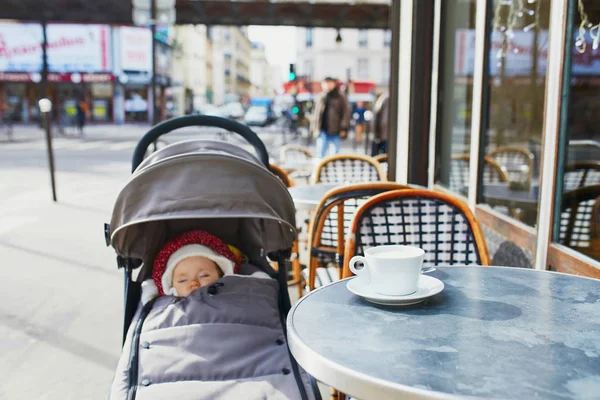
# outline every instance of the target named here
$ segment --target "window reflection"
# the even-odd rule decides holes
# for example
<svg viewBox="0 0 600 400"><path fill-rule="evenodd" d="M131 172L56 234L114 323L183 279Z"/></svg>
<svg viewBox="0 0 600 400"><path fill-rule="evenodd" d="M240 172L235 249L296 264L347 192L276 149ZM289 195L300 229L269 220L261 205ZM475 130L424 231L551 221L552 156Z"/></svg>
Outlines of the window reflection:
<svg viewBox="0 0 600 400"><path fill-rule="evenodd" d="M563 174L557 187L562 186L562 191L556 194L560 204L559 217L555 227L555 240L600 261L600 55L598 31L600 20L600 9L591 2L576 2L576 12L573 23L573 34L571 47L571 69L564 72L570 77L568 108L568 115L562 115L566 120L566 131L561 134L565 136L563 154Z"/></svg>
<svg viewBox="0 0 600 400"><path fill-rule="evenodd" d="M475 24L476 0L449 0L442 2L442 22L440 39L439 114L437 127L436 144L435 183L444 186L457 193L466 195L468 183L468 158L470 142L470 132L472 97L472 72L474 67L475 37Z"/></svg>
<svg viewBox="0 0 600 400"><path fill-rule="evenodd" d="M489 108L488 113L489 127L482 137L485 159L493 160L506 177L505 181L483 179L482 202L491 205L497 210L532 226L536 223L538 207L539 181L541 147L544 122L544 105L550 0L509 1L495 0L493 10L493 23L490 40L489 69Z"/></svg>

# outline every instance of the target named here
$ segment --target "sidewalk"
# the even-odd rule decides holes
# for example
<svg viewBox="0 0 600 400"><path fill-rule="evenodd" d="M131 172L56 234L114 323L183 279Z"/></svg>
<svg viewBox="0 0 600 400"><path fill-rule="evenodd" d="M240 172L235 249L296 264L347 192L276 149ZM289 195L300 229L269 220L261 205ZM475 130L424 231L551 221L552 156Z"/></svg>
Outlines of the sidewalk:
<svg viewBox="0 0 600 400"><path fill-rule="evenodd" d="M95 152L88 147L78 150L65 147L57 151L57 175L58 203L52 203L44 146L35 146L35 150L11 150L11 144L0 137L0 153L6 161L0 171L0 253L3 259L0 281L4 283L0 303L0 377L0 399L105 399L120 354L123 317L123 273L116 268L114 249L105 247L102 223L109 222L115 198L130 176L131 148L115 150L114 157L107 159L106 153ZM93 125L86 128L84 140L75 137L74 142L138 140L147 130L148 126ZM279 148L284 140L292 140L291 134L284 136L276 130L260 129L259 136L268 144L273 161L278 160ZM37 126L15 126L14 137L19 146L26 141L44 143L44 132ZM343 151L352 151L351 142L343 141ZM172 135L173 139L186 138L184 134ZM305 144L305 137L293 141Z"/></svg>
<svg viewBox="0 0 600 400"><path fill-rule="evenodd" d="M71 132L65 136L60 134L53 128L53 138L60 141L71 140L84 142L99 141L137 141L150 129L150 125L142 124L127 124L123 125L107 124L93 124L85 127L83 136ZM264 142L275 162L279 161L279 148L285 144L296 144L308 147L316 155L316 138L307 139L307 132L301 130L300 136L295 136L290 133L285 132L277 125L264 128L252 128ZM0 135L0 150L4 147L19 143L36 142L45 143L45 132L38 125L15 125L11 141L4 135ZM170 144L176 141L202 137L202 135L194 134L202 129L212 129L213 137L215 132L223 130L211 128L184 128L162 137ZM365 146L364 142L355 145L352 137L342 140L340 153L365 153Z"/></svg>

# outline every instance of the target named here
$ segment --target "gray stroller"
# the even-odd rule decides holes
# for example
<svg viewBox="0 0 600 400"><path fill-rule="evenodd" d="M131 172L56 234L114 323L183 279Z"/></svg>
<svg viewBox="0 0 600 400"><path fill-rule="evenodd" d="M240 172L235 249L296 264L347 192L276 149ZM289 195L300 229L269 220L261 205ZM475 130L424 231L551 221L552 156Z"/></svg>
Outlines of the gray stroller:
<svg viewBox="0 0 600 400"><path fill-rule="evenodd" d="M133 157L132 176L117 198L110 225L105 225L106 242L116 250L118 267L124 270L125 282L124 345L110 393L110 399L303 399L321 399L316 382L299 367L287 348L285 317L291 306L287 286L287 267L293 242L296 237L294 204L285 186L269 169L269 157L264 145L255 133L246 126L223 118L204 116L186 116L164 122L152 128L138 143ZM207 231L239 249L248 259L238 275L221 277L215 284L197 289L187 297L162 296L146 303L142 303L142 282L152 276L153 260L162 246L174 236L196 229ZM175 143L163 148L144 159L148 147L162 135L189 126L217 127L240 135L254 147L257 156L231 143L211 140L191 140ZM271 276L261 279L249 277L256 269ZM278 263L277 272L269 265L266 256Z"/></svg>

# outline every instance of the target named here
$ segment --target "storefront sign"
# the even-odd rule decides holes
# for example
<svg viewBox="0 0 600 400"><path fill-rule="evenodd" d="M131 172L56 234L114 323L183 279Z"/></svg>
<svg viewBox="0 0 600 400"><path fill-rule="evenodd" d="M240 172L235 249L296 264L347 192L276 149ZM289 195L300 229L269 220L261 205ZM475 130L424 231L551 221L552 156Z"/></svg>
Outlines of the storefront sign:
<svg viewBox="0 0 600 400"><path fill-rule="evenodd" d="M118 79L122 84L127 84L146 85L151 83L151 75L148 71L143 73L124 73L119 76Z"/></svg>
<svg viewBox="0 0 600 400"><path fill-rule="evenodd" d="M112 71L110 40L110 27L105 25L48 24L47 28L48 46L48 60L50 72L108 72Z"/></svg>
<svg viewBox="0 0 600 400"><path fill-rule="evenodd" d="M48 53L49 72L70 73L76 72L81 73L112 72L112 66L110 40L110 26L104 25L49 24L47 27ZM42 26L35 24L0 24L0 72L41 72L43 54L42 47L43 37Z"/></svg>
<svg viewBox="0 0 600 400"><path fill-rule="evenodd" d="M5 82L36 82L35 78L39 78L38 74L34 73L0 72L0 81Z"/></svg>
<svg viewBox="0 0 600 400"><path fill-rule="evenodd" d="M152 68L152 40L151 31L145 28L129 27L119 27L120 69L124 71L137 71L150 72Z"/></svg>
<svg viewBox="0 0 600 400"><path fill-rule="evenodd" d="M48 76L48 80L51 82L60 82L83 83L105 83L114 81L114 76L109 73L82 73L84 74L76 73L50 73Z"/></svg>
<svg viewBox="0 0 600 400"><path fill-rule="evenodd" d="M43 33L41 25L36 24L2 23L0 26L0 71L5 72L39 72L42 68L42 54L41 47L43 40Z"/></svg>

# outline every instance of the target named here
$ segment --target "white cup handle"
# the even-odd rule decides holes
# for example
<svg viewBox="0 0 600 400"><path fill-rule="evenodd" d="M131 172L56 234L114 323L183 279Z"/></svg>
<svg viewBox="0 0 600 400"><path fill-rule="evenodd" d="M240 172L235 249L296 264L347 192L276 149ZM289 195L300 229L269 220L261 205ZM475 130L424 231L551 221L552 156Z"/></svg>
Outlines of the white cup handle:
<svg viewBox="0 0 600 400"><path fill-rule="evenodd" d="M364 272L367 269L368 265L367 260L365 257L361 256L353 256L349 263L349 267L352 272L357 276ZM358 261L363 263L363 268L361 269L357 269L356 270L355 265Z"/></svg>

